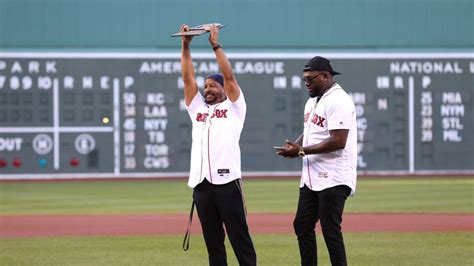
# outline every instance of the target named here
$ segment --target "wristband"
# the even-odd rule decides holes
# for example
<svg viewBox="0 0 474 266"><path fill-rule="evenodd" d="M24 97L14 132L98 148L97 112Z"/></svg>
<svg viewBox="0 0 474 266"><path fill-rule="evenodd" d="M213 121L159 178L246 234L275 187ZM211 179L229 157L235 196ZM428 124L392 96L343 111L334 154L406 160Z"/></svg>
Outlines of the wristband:
<svg viewBox="0 0 474 266"><path fill-rule="evenodd" d="M212 47L212 48L215 52L216 50L222 48L222 46L219 42L217 45Z"/></svg>

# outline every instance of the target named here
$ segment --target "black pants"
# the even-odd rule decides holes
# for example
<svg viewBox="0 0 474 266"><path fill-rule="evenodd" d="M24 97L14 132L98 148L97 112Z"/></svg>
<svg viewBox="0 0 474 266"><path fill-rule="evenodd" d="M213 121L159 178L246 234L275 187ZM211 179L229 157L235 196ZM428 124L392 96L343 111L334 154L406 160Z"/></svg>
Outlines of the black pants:
<svg viewBox="0 0 474 266"><path fill-rule="evenodd" d="M245 207L243 201L243 196L241 193L240 180L236 180L223 185L214 185L205 180L194 188L193 195L201 225L209 257L209 265L227 265L226 252L224 244L225 234L223 226L224 225L234 251L240 265L256 265L256 255L247 224Z"/></svg>
<svg viewBox="0 0 474 266"><path fill-rule="evenodd" d="M298 207L294 222L294 229L298 239L301 261L301 265L317 265L317 249L315 229L316 223L320 220L322 231L329 253L332 266L339 265L347 265L346 253L341 229L342 217L345 202L351 190L348 186L340 185L320 191L313 191L305 186L300 189Z"/></svg>

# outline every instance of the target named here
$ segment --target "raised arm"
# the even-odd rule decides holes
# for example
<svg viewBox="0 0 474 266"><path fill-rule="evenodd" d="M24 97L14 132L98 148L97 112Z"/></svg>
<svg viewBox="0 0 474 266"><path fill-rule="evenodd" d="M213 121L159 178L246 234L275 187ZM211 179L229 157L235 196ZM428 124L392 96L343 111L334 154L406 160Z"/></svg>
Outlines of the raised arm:
<svg viewBox="0 0 474 266"><path fill-rule="evenodd" d="M221 45L218 41L219 29L217 26L212 26L207 29L210 31L209 41L215 53L216 59L221 70L224 78L224 87L226 95L230 101L235 102L239 98L240 94L240 88L235 77L231 67L230 63L227 58Z"/></svg>
<svg viewBox="0 0 474 266"><path fill-rule="evenodd" d="M192 36L182 36L181 62L182 73L184 84L184 93L185 103L188 107L198 91L198 87L195 78L195 73L190 51L190 44L192 40ZM181 33L189 30L189 26L184 24L180 28Z"/></svg>

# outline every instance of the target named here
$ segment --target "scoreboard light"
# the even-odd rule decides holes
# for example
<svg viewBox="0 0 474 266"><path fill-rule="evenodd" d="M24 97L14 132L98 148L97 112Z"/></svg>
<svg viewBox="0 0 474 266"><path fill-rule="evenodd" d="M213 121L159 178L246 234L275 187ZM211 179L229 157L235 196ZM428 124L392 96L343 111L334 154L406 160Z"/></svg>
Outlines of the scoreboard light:
<svg viewBox="0 0 474 266"><path fill-rule="evenodd" d="M78 166L80 162L79 159L78 159L74 157L70 159L70 162L69 162L72 167L76 167Z"/></svg>
<svg viewBox="0 0 474 266"><path fill-rule="evenodd" d="M7 166L8 165L7 160L6 160L2 158L1 160L0 158L0 168L3 168Z"/></svg>
<svg viewBox="0 0 474 266"><path fill-rule="evenodd" d="M104 124L108 124L110 121L111 120L107 117L103 117L102 120L102 121Z"/></svg>
<svg viewBox="0 0 474 266"><path fill-rule="evenodd" d="M47 160L45 159L39 159L38 162L40 168L45 168L47 165Z"/></svg>
<svg viewBox="0 0 474 266"><path fill-rule="evenodd" d="M16 168L20 168L22 164L22 162L19 158L15 158L12 162L12 165Z"/></svg>

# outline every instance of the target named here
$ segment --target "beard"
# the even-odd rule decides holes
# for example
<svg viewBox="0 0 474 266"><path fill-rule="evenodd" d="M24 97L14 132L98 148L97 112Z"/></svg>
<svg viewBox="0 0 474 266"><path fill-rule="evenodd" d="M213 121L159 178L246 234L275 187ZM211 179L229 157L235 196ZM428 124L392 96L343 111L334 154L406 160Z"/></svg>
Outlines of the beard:
<svg viewBox="0 0 474 266"><path fill-rule="evenodd" d="M313 88L309 90L308 91L310 97L313 98L320 96L321 96L321 91L322 93L323 89L322 87L314 86L313 87Z"/></svg>
<svg viewBox="0 0 474 266"><path fill-rule="evenodd" d="M215 104L217 102L218 96L212 92L208 92L210 93L206 93L204 96L206 104L211 105Z"/></svg>
<svg viewBox="0 0 474 266"><path fill-rule="evenodd" d="M209 94L205 96L205 100L206 104L212 105L212 103L214 103L216 99L217 98L213 95Z"/></svg>

